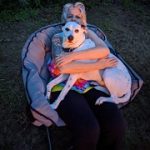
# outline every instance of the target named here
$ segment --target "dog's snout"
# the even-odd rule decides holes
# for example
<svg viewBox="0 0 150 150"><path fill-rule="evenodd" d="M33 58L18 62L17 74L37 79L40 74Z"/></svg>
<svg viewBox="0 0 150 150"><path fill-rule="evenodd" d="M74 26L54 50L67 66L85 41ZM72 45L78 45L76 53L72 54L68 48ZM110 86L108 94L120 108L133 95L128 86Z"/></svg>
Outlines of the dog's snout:
<svg viewBox="0 0 150 150"><path fill-rule="evenodd" d="M68 40L71 41L75 38L71 35L69 37L68 35Z"/></svg>

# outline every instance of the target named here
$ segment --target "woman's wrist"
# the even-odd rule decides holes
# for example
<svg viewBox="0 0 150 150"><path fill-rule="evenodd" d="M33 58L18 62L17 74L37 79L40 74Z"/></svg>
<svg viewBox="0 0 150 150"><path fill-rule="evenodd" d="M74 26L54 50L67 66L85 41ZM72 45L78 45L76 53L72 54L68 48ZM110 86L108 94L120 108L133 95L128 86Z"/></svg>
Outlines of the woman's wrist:
<svg viewBox="0 0 150 150"><path fill-rule="evenodd" d="M76 60L80 59L79 58L78 56L80 55L80 52L72 52L70 55L71 61Z"/></svg>
<svg viewBox="0 0 150 150"><path fill-rule="evenodd" d="M75 55L76 52L73 52L69 53L69 58L70 62L74 60L76 60L75 57L76 53Z"/></svg>

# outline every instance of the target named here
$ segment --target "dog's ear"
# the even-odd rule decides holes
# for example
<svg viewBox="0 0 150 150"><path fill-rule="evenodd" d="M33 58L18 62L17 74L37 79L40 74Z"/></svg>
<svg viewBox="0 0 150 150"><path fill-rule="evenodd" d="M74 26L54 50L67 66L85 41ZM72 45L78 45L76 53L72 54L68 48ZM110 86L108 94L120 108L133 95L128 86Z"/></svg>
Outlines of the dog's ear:
<svg viewBox="0 0 150 150"><path fill-rule="evenodd" d="M85 25L81 25L81 28L85 31L83 32L87 33L87 27Z"/></svg>

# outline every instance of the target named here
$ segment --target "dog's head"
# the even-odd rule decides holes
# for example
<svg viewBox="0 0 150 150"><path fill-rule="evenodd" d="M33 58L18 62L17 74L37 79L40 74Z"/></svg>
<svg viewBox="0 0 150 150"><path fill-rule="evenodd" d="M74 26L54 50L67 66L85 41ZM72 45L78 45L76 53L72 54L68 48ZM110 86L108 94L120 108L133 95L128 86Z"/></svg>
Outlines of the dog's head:
<svg viewBox="0 0 150 150"><path fill-rule="evenodd" d="M75 48L81 45L85 39L85 37L86 27L75 22L68 22L62 27L63 35L64 33L63 38L63 47L66 48Z"/></svg>

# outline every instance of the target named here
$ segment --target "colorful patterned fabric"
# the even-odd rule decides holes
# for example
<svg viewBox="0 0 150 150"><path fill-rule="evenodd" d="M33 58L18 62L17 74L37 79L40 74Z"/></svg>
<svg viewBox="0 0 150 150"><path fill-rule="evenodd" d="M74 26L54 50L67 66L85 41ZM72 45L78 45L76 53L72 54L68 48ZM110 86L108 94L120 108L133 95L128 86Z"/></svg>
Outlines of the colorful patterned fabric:
<svg viewBox="0 0 150 150"><path fill-rule="evenodd" d="M90 82L83 79L78 79L75 83L71 89L76 91L80 93L84 93L88 91L93 88L90 84ZM60 75L60 71L59 70L56 66L53 60L52 62L48 64L48 69L50 72L51 77L50 80L51 81L55 78ZM65 85L66 83L66 81L63 82L53 87L52 92L59 91L61 91Z"/></svg>

